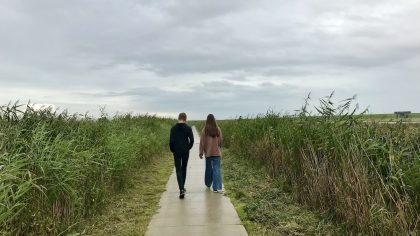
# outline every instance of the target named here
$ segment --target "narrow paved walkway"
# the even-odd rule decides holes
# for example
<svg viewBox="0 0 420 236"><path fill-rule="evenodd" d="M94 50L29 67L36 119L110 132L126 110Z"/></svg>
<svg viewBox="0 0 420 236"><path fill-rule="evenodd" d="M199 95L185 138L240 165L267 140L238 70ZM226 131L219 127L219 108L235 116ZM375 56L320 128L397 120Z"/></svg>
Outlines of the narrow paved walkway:
<svg viewBox="0 0 420 236"><path fill-rule="evenodd" d="M237 236L248 235L240 220L235 209L229 199L221 194L214 193L207 189L204 184L204 180L205 160L198 157L199 136L194 126L193 128L195 141L194 146L190 152L187 174L186 185L187 192L184 199L178 199L179 193L175 172L174 170L167 184L167 191L163 193L160 202L161 207L153 217L146 232L146 236L157 236L168 235L175 236L180 235L184 236L193 235L207 235L228 236L233 235Z"/></svg>

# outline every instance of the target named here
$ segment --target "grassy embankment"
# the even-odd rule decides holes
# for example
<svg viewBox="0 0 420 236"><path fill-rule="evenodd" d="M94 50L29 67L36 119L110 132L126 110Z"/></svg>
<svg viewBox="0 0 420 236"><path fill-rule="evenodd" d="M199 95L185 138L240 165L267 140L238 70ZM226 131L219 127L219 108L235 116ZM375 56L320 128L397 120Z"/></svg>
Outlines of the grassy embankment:
<svg viewBox="0 0 420 236"><path fill-rule="evenodd" d="M251 119L241 119L219 122L225 136L225 147L230 148L226 160L223 164L225 169L224 179L237 207L246 211L241 215L244 222L250 222L262 230L282 232L283 217L278 217L289 209L282 207L275 207L280 204L279 196L285 192L290 193L294 200L330 217L336 222L342 225L343 231L348 234L389 235L406 235L419 233L420 221L420 127L416 125L402 124L392 125L363 122L363 115L356 115L354 110L349 110L351 99L335 107L330 97L322 100L318 108L320 115L313 116L307 112L308 104L304 106L297 116L283 116L271 112ZM241 168L228 163L241 163L244 159L248 164L249 172L254 170L261 164L271 178L255 180L242 180L242 175L228 176ZM278 193L271 194L264 186L272 181L279 182ZM245 187L250 183L254 186L257 195L268 194L262 198L250 198L254 193Z"/></svg>
<svg viewBox="0 0 420 236"><path fill-rule="evenodd" d="M420 113L410 113L407 118L402 118L398 117L394 114L366 114L362 116L362 119L370 121L383 122L420 122Z"/></svg>
<svg viewBox="0 0 420 236"><path fill-rule="evenodd" d="M142 180L143 186L135 190L140 208L144 207L145 217L136 214L137 229L143 230L158 203L158 198L164 187L164 181L169 175L172 163L168 157L167 148L168 131L173 121L149 116L136 116L126 115L110 118L105 116L97 120L64 113L58 114L48 111L34 111L29 108L23 113L18 111L19 106L1 106L0 118L0 235L62 235L86 227L86 220L103 213L109 213L112 206L118 207L113 196L135 186ZM154 182L141 176L148 176L151 172L160 181ZM94 231L95 227L87 227L87 232ZM142 215L142 209L133 209ZM127 194L133 198L131 188ZM109 202L111 207L106 207ZM99 222L94 220L87 222Z"/></svg>

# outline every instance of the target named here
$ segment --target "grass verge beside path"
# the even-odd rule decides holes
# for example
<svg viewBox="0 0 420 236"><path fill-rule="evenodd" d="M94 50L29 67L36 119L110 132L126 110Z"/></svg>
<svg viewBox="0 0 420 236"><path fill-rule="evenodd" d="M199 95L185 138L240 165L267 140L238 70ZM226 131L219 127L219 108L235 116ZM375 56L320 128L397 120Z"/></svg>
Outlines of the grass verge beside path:
<svg viewBox="0 0 420 236"><path fill-rule="evenodd" d="M335 235L344 233L341 228L331 223L325 215L316 213L299 204L295 203L292 198L287 192L283 191L282 184L279 180L276 181L269 177L266 171L261 167L235 156L227 150L224 151L222 169L223 179L227 192L250 236L255 235L312 235L316 234L325 235Z"/></svg>
<svg viewBox="0 0 420 236"><path fill-rule="evenodd" d="M144 235L151 218L158 208L159 201L162 193L165 189L166 184L173 168L173 160L167 154L161 157L154 157L151 162L137 168L133 168L129 185L126 191L114 196L99 217L94 217L80 232L81 235ZM76 233L73 235L80 235Z"/></svg>

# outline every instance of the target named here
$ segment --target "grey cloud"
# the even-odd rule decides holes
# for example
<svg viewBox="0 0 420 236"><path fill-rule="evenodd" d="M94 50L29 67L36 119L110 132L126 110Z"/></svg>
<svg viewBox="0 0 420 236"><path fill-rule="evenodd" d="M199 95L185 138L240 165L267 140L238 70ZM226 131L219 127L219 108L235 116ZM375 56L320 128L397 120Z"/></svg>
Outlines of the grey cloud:
<svg viewBox="0 0 420 236"><path fill-rule="evenodd" d="M82 1L69 4L46 1L42 4L21 3L23 10L32 22L31 39L45 49L57 46L59 50L51 50L55 53L47 58L60 57L65 63L43 61L43 56L32 60L42 63L48 70L56 70L58 66L68 70L85 69L71 66L75 64L96 64L96 60L104 59L116 64L127 63L134 63L140 66L149 65L157 72L164 74L175 74L215 71L227 72L244 68L268 68L286 64L303 65L317 65L322 68L328 66L340 66L363 67L386 65L396 60L395 55L404 58L412 57L418 44L404 46L410 50L400 54L401 47L387 44L388 38L380 36L384 27L363 29L377 35L375 44L382 48L383 52L378 55L378 51L363 42L354 41L350 43L341 37L348 37L328 34L323 35L312 29L312 32L307 29L313 26L304 22L296 25L289 25L291 20L282 23L283 17L276 16L276 13L283 13L289 8L293 11L297 4L289 6L274 4L271 9L258 9L268 17L272 17L272 21L257 19L265 15L249 14L250 8L244 8L242 1L223 2L219 1L202 3L189 0L170 5L160 1L145 6L134 1L126 1L122 4L100 4L96 1L86 3L87 7L81 8ZM336 17L353 22L355 16L343 14ZM251 27L262 27L262 32L258 28L253 32L246 29L248 22ZM337 8L342 10L349 4L338 4ZM306 19L306 15L297 15L292 17ZM193 26L185 27L192 22L197 22ZM348 35L355 34L352 30ZM51 36L46 39L45 34ZM33 30L41 32L36 34ZM355 50L359 55L354 55Z"/></svg>
<svg viewBox="0 0 420 236"><path fill-rule="evenodd" d="M299 108L301 100L293 101L300 92L296 86L290 85L275 85L271 83L263 83L257 86L237 85L227 81L219 81L215 82L210 82L200 85L192 87L187 91L166 91L156 87L147 87L137 88L119 92L95 93L79 93L79 95L89 98L124 97L128 96L132 104L137 105L137 110L148 111L164 111L172 113L183 111L190 113L192 118L197 119L203 118L206 114L212 112L223 118L230 117L234 117L238 115L243 115L264 113L271 107L283 108L283 112L287 110L292 111Z"/></svg>
<svg viewBox="0 0 420 236"><path fill-rule="evenodd" d="M275 1L271 0L253 1L136 0L112 1L90 0L61 1L51 0L30 1L18 0L4 0L0 5L0 85L0 102L5 103L7 91L28 91L20 93L20 97L34 96L39 100L56 96L54 91L63 91L59 104L71 104L73 96L95 94L112 103L116 98L115 108L124 101L134 109L164 111L173 107L181 108L185 104L194 109L202 110L200 103L211 108L221 106L224 114L260 112L270 106L277 106L281 109L292 109L298 105L307 92L311 91L322 96L335 89L347 96L359 92L364 102L382 110L394 109L405 99L414 99L410 94L401 95L395 102L380 103L385 97L375 84L380 83L388 89L392 88L409 89L416 95L415 87L408 88L392 79L398 77L410 81L418 81L420 49L420 29L416 23L420 20L420 3L415 0L408 0L403 2L371 0L339 1L326 0L314 1ZM169 92L168 87L184 84L189 92ZM409 109L420 109L416 104L410 103ZM184 98L183 94L198 99L194 101ZM92 99L101 105L101 100Z"/></svg>

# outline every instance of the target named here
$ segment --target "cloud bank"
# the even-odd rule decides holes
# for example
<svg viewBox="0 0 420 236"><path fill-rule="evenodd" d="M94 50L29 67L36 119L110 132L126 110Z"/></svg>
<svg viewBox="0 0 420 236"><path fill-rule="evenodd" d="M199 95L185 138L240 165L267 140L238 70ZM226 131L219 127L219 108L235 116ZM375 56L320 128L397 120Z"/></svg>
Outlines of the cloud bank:
<svg viewBox="0 0 420 236"><path fill-rule="evenodd" d="M83 0L67 1L45 0L36 1L3 0L0 5L0 104L15 100L51 104L77 112L97 113L100 106L106 105L109 112L153 113L170 116L184 110L194 119L204 118L207 113L214 113L216 117L227 118L242 115L264 113L268 108L290 113L300 107L309 91L315 99L336 90L337 100L358 94L358 101L362 107L370 107L370 112L383 113L398 110L420 111L420 25L420 1L410 0L401 2L372 0L334 1L330 0L310 1L256 1L132 0L115 1Z"/></svg>

